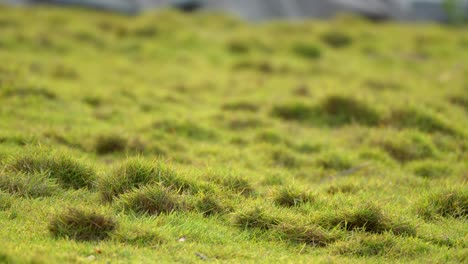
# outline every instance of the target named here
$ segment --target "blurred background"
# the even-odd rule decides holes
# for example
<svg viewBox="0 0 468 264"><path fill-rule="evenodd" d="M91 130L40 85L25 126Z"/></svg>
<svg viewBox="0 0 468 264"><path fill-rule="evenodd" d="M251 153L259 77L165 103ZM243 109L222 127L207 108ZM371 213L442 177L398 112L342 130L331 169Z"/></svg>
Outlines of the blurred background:
<svg viewBox="0 0 468 264"><path fill-rule="evenodd" d="M261 21L275 19L327 18L331 17L339 13L355 13L376 21L385 20L414 21L431 21L455 23L466 22L468 15L468 0L234 0L107 0L0 0L0 3L11 5L61 5L78 6L108 10L129 14L136 14L151 9L174 7L188 12L210 10L222 11L253 21Z"/></svg>

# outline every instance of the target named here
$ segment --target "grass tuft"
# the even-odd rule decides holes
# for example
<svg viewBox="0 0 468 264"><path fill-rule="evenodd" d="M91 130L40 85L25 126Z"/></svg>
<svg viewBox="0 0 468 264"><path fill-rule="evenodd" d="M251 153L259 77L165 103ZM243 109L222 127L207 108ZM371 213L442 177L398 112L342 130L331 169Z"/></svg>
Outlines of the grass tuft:
<svg viewBox="0 0 468 264"><path fill-rule="evenodd" d="M8 193L17 195L22 197L33 198L49 196L56 194L59 190L59 186L56 180L49 178L47 173L43 172L32 174L28 174L21 172L0 172L0 190Z"/></svg>
<svg viewBox="0 0 468 264"><path fill-rule="evenodd" d="M230 175L228 175L229 176L211 178L213 181L217 183L222 185L225 189L229 190L241 195L252 195L255 191L248 179L240 176Z"/></svg>
<svg viewBox="0 0 468 264"><path fill-rule="evenodd" d="M324 43L333 48L343 48L348 46L352 44L352 38L347 34L343 32L337 31L330 31L323 34L322 33L321 39Z"/></svg>
<svg viewBox="0 0 468 264"><path fill-rule="evenodd" d="M452 174L452 170L447 164L440 162L432 160L427 160L423 161L417 161L410 164L409 165L410 170L416 175L425 178L437 178L448 177Z"/></svg>
<svg viewBox="0 0 468 264"><path fill-rule="evenodd" d="M165 187L173 189L179 192L198 192L201 187L197 184L182 177L173 170L161 162L151 163L139 158L131 158L114 168L110 174L100 180L98 184L98 188L103 199L104 200L110 202L116 197L134 188L138 188L150 184L158 184Z"/></svg>
<svg viewBox="0 0 468 264"><path fill-rule="evenodd" d="M3 94L3 96L8 97L17 97L21 98L30 97L38 97L50 100L55 100L57 97L57 95L51 91L43 87L21 86L20 87L16 87L8 89L4 89L0 94L0 98Z"/></svg>
<svg viewBox="0 0 468 264"><path fill-rule="evenodd" d="M407 235L414 236L416 232L415 228L408 223L402 222L401 223L392 221L389 217L385 215L379 207L373 204L369 203L361 206L355 209L344 211L328 218L321 220L327 224L332 227L338 226L349 231L362 231L370 233L382 233L386 231L391 231L397 235Z"/></svg>
<svg viewBox="0 0 468 264"><path fill-rule="evenodd" d="M321 155L317 158L316 163L319 166L325 169L331 169L341 171L350 169L353 165L352 159L347 155L343 155L336 152L328 152Z"/></svg>
<svg viewBox="0 0 468 264"><path fill-rule="evenodd" d="M0 211L4 211L8 209L12 206L12 197L8 194L1 190L0 191Z"/></svg>
<svg viewBox="0 0 468 264"><path fill-rule="evenodd" d="M352 255L361 257L378 256L383 256L387 254L395 249L396 245L395 241L389 237L383 236L374 235L372 236L361 237L352 240L347 243L343 242L337 245L335 252L341 255Z"/></svg>
<svg viewBox="0 0 468 264"><path fill-rule="evenodd" d="M164 121L159 121L154 124L154 128L168 134L172 134L183 137L198 141L209 141L217 139L217 133L213 130L209 128L200 126L194 123L190 122L183 122L179 121L175 122L172 120L162 120Z"/></svg>
<svg viewBox="0 0 468 264"><path fill-rule="evenodd" d="M419 133L415 133L411 132L398 133L394 134L390 137L384 137L376 140L375 144L381 148L394 159L402 163L412 161L433 158L437 156L437 150L428 136Z"/></svg>
<svg viewBox="0 0 468 264"><path fill-rule="evenodd" d="M400 260L411 257L425 255L430 249L426 243L423 243L415 239L407 239L403 240L398 238L393 237L388 234L374 234L370 235L359 234L346 241L342 241L335 244L332 249L333 253L347 256L366 257L385 257L385 259L396 259Z"/></svg>
<svg viewBox="0 0 468 264"><path fill-rule="evenodd" d="M380 114L373 108L366 103L353 98L341 96L342 95L330 95L323 100L319 105L313 106L300 102L296 102L275 106L271 113L274 116L286 120L291 121L308 122L314 124L319 124L323 123L329 126L340 126L355 123L367 126L377 126L381 120Z"/></svg>
<svg viewBox="0 0 468 264"><path fill-rule="evenodd" d="M21 156L16 158L7 166L7 170L15 172L20 172L30 174L45 173L51 178L56 179L59 184L64 187L77 189L82 188L91 188L93 185L95 180L96 174L93 168L83 163L71 158L67 155L63 153L48 155L37 154Z"/></svg>
<svg viewBox="0 0 468 264"><path fill-rule="evenodd" d="M233 102L224 104L222 107L223 110L234 111L241 111L252 112L256 112L259 110L259 106L256 104L250 102L244 101L236 101L238 102Z"/></svg>
<svg viewBox="0 0 468 264"><path fill-rule="evenodd" d="M105 134L98 136L95 141L95 149L98 154L106 154L118 152L123 152L127 148L128 140L128 139L118 134L108 134L104 135Z"/></svg>
<svg viewBox="0 0 468 264"><path fill-rule="evenodd" d="M277 148L272 151L271 155L273 163L275 166L279 166L287 168L296 168L300 166L301 164L301 160L295 156L295 154L285 148Z"/></svg>
<svg viewBox="0 0 468 264"><path fill-rule="evenodd" d="M182 210L183 206L180 200L180 198L174 195L166 189L159 186L146 186L139 189L135 189L130 192L124 194L120 196L119 201L120 206L124 209L138 214L149 215L153 215L166 214L170 213L174 211Z"/></svg>
<svg viewBox="0 0 468 264"><path fill-rule="evenodd" d="M107 201L111 201L115 197L133 188L137 188L139 187L155 181L155 175L162 175L166 173L165 171L158 171L154 164L152 164L141 159L136 158L134 159L130 159L125 162L114 169L112 173L101 180L98 185L98 188L103 199Z"/></svg>
<svg viewBox="0 0 468 264"><path fill-rule="evenodd" d="M446 217L466 219L468 216L468 191L465 187L465 189L458 190L456 189L443 191L432 193L426 196L419 204L417 210L418 214L427 219L434 219L438 217Z"/></svg>
<svg viewBox="0 0 468 264"><path fill-rule="evenodd" d="M320 110L324 113L325 117L330 125L341 125L353 123L358 123L358 124L371 126L376 125L380 122L380 115L376 110L369 106L365 103L353 98L346 97L339 95L331 95L324 99L320 106Z"/></svg>
<svg viewBox="0 0 468 264"><path fill-rule="evenodd" d="M244 41L240 40L231 40L227 45L227 49L233 54L245 54L249 52L250 51L250 47L249 44Z"/></svg>
<svg viewBox="0 0 468 264"><path fill-rule="evenodd" d="M400 110L395 110L391 113L390 117L383 122L394 127L401 128L412 128L417 129L423 132L427 132L431 133L436 132L444 133L450 135L457 135L461 133L459 132L444 120L441 119L436 116L420 111L416 109L398 109Z"/></svg>
<svg viewBox="0 0 468 264"><path fill-rule="evenodd" d="M321 57L322 53L320 48L311 44L299 43L298 43L293 46L293 52L298 56L305 59L318 59Z"/></svg>
<svg viewBox="0 0 468 264"><path fill-rule="evenodd" d="M106 239L116 229L117 225L116 221L112 218L97 213L84 211L84 210L73 208L71 208L66 211L55 216L51 221L49 225L49 230L54 237L63 237L83 241L89 241Z"/></svg>
<svg viewBox="0 0 468 264"><path fill-rule="evenodd" d="M329 186L326 190L328 194L334 195L339 193L348 194L354 193L358 191L359 189L359 188L356 184L348 183L346 184L336 184Z"/></svg>
<svg viewBox="0 0 468 264"><path fill-rule="evenodd" d="M256 208L246 211L238 213L235 218L235 225L239 227L247 229L254 228L262 230L267 230L271 229L276 226L280 223L279 219L274 217L267 214L263 209L256 207Z"/></svg>
<svg viewBox="0 0 468 264"><path fill-rule="evenodd" d="M453 95L448 98L449 102L454 105L459 107L465 110L466 113L468 113L468 96L460 94L461 95Z"/></svg>
<svg viewBox="0 0 468 264"><path fill-rule="evenodd" d="M227 212L231 210L231 208L225 205L220 199L210 195L204 195L198 199L195 205L195 208L205 216L209 216L217 214L221 214Z"/></svg>
<svg viewBox="0 0 468 264"><path fill-rule="evenodd" d="M272 115L280 118L285 120L294 121L306 121L313 117L315 109L312 107L303 103L298 102L294 103L293 103L275 106L272 111Z"/></svg>
<svg viewBox="0 0 468 264"><path fill-rule="evenodd" d="M314 196L311 193L307 192L303 192L298 190L291 187L284 187L286 188L282 188L278 191L277 192L274 197L274 202L278 205L286 207L290 207L299 206L303 204L311 202L315 200Z"/></svg>
<svg viewBox="0 0 468 264"><path fill-rule="evenodd" d="M318 226L310 225L301 225L301 226L282 223L275 227L275 231L279 233L283 238L294 243L306 244L311 246L322 247L327 245L335 240L335 238L322 228Z"/></svg>
<svg viewBox="0 0 468 264"><path fill-rule="evenodd" d="M342 213L338 217L334 219L334 225L340 225L345 229L350 231L353 230L362 230L367 232L376 233L380 233L386 230L387 226L388 219L384 216L380 208L374 205L369 204L348 212Z"/></svg>

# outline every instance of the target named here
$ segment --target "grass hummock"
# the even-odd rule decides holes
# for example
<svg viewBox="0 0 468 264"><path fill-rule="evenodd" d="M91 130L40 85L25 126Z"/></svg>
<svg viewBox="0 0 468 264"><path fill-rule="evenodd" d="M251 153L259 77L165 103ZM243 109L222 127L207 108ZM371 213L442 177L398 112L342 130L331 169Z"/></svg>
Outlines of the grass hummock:
<svg viewBox="0 0 468 264"><path fill-rule="evenodd" d="M411 224L403 222L398 222L393 220L381 210L381 208L374 204L368 203L369 204L364 204L357 208L349 210L344 210L334 215L328 216L321 220L322 224L332 227L336 226L349 231L361 231L371 233L382 233L386 231L390 231L397 235L416 235L416 230Z"/></svg>
<svg viewBox="0 0 468 264"><path fill-rule="evenodd" d="M446 217L464 219L468 218L468 192L465 187L465 189L456 189L440 191L428 194L421 200L417 209L418 213L423 217L427 219L434 219L440 217Z"/></svg>
<svg viewBox="0 0 468 264"><path fill-rule="evenodd" d="M0 190L5 192L23 197L33 198L50 196L58 193L60 188L55 179L50 178L48 174L44 172L41 172L33 174L28 174L21 172L0 172Z"/></svg>
<svg viewBox="0 0 468 264"><path fill-rule="evenodd" d="M322 247L326 246L335 240L334 236L322 228L318 226L310 225L294 225L283 223L277 226L276 226L275 230L283 237L289 241L296 243L302 244L306 244L311 246Z"/></svg>
<svg viewBox="0 0 468 264"><path fill-rule="evenodd" d="M254 228L262 230L268 230L272 228L280 223L279 219L270 215L262 209L258 207L242 212L236 215L235 220L235 225L241 228L249 229Z"/></svg>
<svg viewBox="0 0 468 264"><path fill-rule="evenodd" d="M172 193L168 190L159 186L147 186L131 191L120 196L119 201L120 206L126 210L139 214L153 215L166 214L179 210L183 210L183 204L180 198Z"/></svg>
<svg viewBox="0 0 468 264"><path fill-rule="evenodd" d="M81 209L69 208L68 210L54 216L49 225L49 230L53 236L73 239L81 241L85 241L102 240L108 238L111 233L116 229L117 225L116 221L113 218L97 213L85 211Z"/></svg>
<svg viewBox="0 0 468 264"><path fill-rule="evenodd" d="M313 195L311 193L307 192L303 192L299 190L295 189L291 187L288 187L278 190L274 197L274 202L278 205L288 207L292 207L301 205L305 203L313 202L315 199Z"/></svg>
<svg viewBox="0 0 468 264"><path fill-rule="evenodd" d="M48 175L49 177L57 180L60 185L66 188L72 188L76 189L81 188L91 188L94 183L96 175L94 168L84 163L74 159L63 153L56 154L52 154L48 155L44 154L33 154L16 157L7 165L7 170L14 172L20 172L28 174L39 174L43 173Z"/></svg>
<svg viewBox="0 0 468 264"><path fill-rule="evenodd" d="M106 135L100 135L100 136L96 138L95 147L96 152L99 154L107 154L117 152L123 152L127 148L128 140L128 139L118 134L110 134Z"/></svg>
<svg viewBox="0 0 468 264"><path fill-rule="evenodd" d="M112 171L98 182L98 189L103 200L110 202L116 197L130 190L152 184L158 184L175 190L178 192L182 192L186 191L191 192L197 192L200 187L194 182L186 179L178 174L177 172L160 161L156 162L150 162L141 158L131 158L120 164L114 167Z"/></svg>

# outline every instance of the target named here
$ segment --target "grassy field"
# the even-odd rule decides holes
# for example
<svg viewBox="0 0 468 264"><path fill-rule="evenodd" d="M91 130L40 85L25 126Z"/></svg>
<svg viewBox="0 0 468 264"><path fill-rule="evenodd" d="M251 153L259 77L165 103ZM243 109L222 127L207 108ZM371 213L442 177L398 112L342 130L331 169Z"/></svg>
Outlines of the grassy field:
<svg viewBox="0 0 468 264"><path fill-rule="evenodd" d="M468 261L468 30L432 24L406 25L391 23L372 24L356 17L340 16L331 21L279 22L251 24L219 14L184 15L173 11L149 13L134 17L80 10L48 9L17 9L0 7L0 263L162 263L166 262L299 263L463 263Z"/></svg>

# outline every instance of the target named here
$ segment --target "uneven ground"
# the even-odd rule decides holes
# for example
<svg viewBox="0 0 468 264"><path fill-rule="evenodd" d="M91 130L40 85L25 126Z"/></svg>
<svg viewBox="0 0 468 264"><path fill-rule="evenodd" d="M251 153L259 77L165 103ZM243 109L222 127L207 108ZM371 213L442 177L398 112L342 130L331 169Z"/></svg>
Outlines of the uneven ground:
<svg viewBox="0 0 468 264"><path fill-rule="evenodd" d="M372 24L356 18L343 16L329 22L273 23L252 25L224 16L210 14L186 16L170 11L130 17L79 10L43 9L15 9L0 7L0 263L55 263L92 261L102 263L217 262L352 263L371 262L460 263L468 261L468 187L468 34L465 28L447 28L437 25Z"/></svg>

